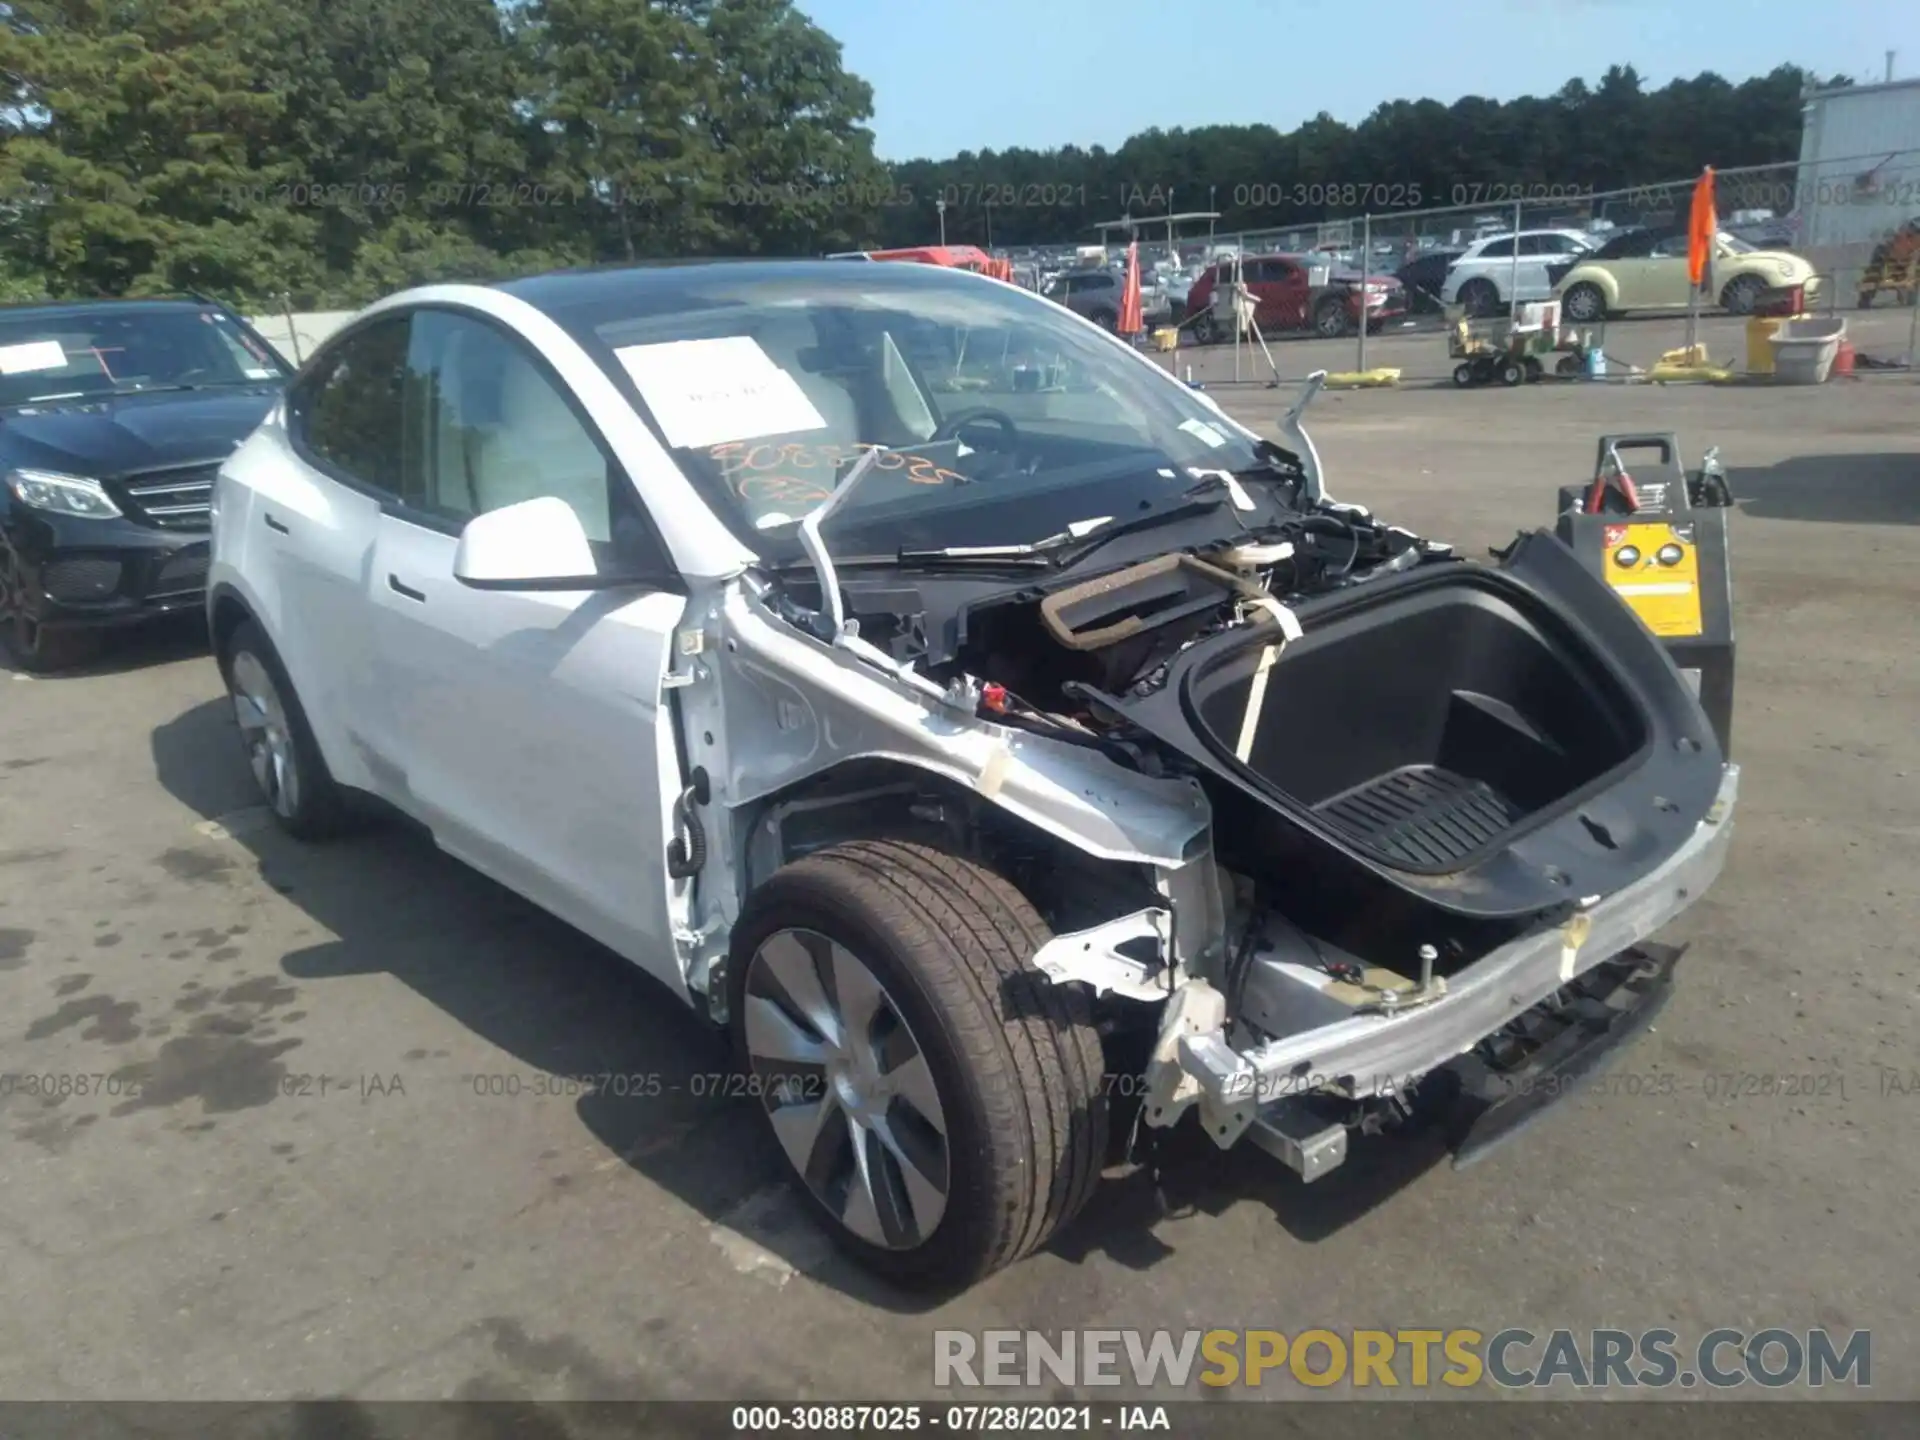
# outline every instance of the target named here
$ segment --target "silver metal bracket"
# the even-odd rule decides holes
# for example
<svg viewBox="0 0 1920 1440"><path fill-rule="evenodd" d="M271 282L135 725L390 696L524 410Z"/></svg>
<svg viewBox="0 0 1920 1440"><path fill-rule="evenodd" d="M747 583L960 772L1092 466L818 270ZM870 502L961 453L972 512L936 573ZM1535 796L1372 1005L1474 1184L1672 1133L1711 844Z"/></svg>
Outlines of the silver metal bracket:
<svg viewBox="0 0 1920 1440"><path fill-rule="evenodd" d="M1090 928L1053 937L1036 952L1033 964L1055 983L1081 982L1090 986L1097 995L1112 993L1136 1000L1159 1001L1167 999L1172 990L1167 973L1171 952L1171 912L1163 908L1149 907ZM1142 961L1121 952L1121 946L1145 940L1152 943L1153 959Z"/></svg>

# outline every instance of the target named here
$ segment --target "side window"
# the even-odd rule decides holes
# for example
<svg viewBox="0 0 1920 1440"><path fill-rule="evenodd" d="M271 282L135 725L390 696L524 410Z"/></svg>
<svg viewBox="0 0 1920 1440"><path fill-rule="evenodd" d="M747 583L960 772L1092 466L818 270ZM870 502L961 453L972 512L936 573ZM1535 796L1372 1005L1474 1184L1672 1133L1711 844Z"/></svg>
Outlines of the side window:
<svg viewBox="0 0 1920 1440"><path fill-rule="evenodd" d="M430 514L456 521L538 497L556 496L573 508L591 540L611 541L611 470L606 456L556 387L513 340L483 322L439 311L417 312L408 359L411 393L406 426L410 462L402 498Z"/></svg>
<svg viewBox="0 0 1920 1440"><path fill-rule="evenodd" d="M368 486L398 495L402 485L402 399L406 381L409 317L383 319L342 340L315 371L294 386L288 397L289 430L295 443L321 462Z"/></svg>
<svg viewBox="0 0 1920 1440"><path fill-rule="evenodd" d="M1518 237L1518 254L1523 257L1531 257L1557 253L1556 249L1549 242L1548 237L1532 235Z"/></svg>
<svg viewBox="0 0 1920 1440"><path fill-rule="evenodd" d="M1688 238L1685 234L1669 235L1657 242L1653 247L1651 253L1654 258L1684 258L1688 252Z"/></svg>
<svg viewBox="0 0 1920 1440"><path fill-rule="evenodd" d="M608 569L618 559L664 573L668 566L637 495L553 377L517 339L480 320L444 311L416 311L407 362L409 380L405 421L407 466L401 498L426 514L455 522L535 498L558 497L572 508Z"/></svg>
<svg viewBox="0 0 1920 1440"><path fill-rule="evenodd" d="M1515 242L1512 237L1489 241L1480 249L1476 258L1484 260L1491 259L1512 259L1515 254Z"/></svg>

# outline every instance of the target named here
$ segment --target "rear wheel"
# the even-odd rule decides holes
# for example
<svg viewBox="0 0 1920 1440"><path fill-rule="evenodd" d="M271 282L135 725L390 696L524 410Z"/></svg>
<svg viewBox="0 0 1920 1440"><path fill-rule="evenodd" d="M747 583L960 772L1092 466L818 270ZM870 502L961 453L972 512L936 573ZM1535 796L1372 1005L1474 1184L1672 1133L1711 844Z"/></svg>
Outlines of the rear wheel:
<svg viewBox="0 0 1920 1440"><path fill-rule="evenodd" d="M258 626L251 619L240 624L231 637L221 661L249 768L264 800L283 829L302 839L320 839L344 829L352 815L347 793L333 780L315 741L308 720L278 658Z"/></svg>
<svg viewBox="0 0 1920 1440"><path fill-rule="evenodd" d="M1118 317L1116 312L1106 309L1100 309L1090 313L1088 318L1105 331L1114 332L1117 328Z"/></svg>
<svg viewBox="0 0 1920 1440"><path fill-rule="evenodd" d="M1563 311L1568 319L1577 323L1594 323L1604 318L1606 311L1606 297L1598 286L1590 282L1582 282L1570 288L1563 297Z"/></svg>
<svg viewBox="0 0 1920 1440"><path fill-rule="evenodd" d="M1470 363L1463 362L1455 367L1452 372L1452 383L1459 388L1470 388L1475 382L1474 369Z"/></svg>
<svg viewBox="0 0 1920 1440"><path fill-rule="evenodd" d="M1083 995L1051 984L1027 963L1049 934L1033 906L1004 877L971 862L918 844L859 840L821 850L781 869L751 896L735 930L729 969L731 1022L737 1054L817 1217L840 1245L869 1267L902 1284L944 1288L972 1283L1041 1247L1079 1211L1097 1182L1108 1138L1102 1051Z"/></svg>
<svg viewBox="0 0 1920 1440"><path fill-rule="evenodd" d="M1477 278L1469 281L1460 288L1458 299L1468 317L1475 318L1485 318L1495 314L1502 308L1497 288L1489 281Z"/></svg>
<svg viewBox="0 0 1920 1440"><path fill-rule="evenodd" d="M27 673L42 674L80 666L99 652L100 636L94 630L50 628L41 623L23 565L11 548L0 549L0 632L16 664Z"/></svg>
<svg viewBox="0 0 1920 1440"><path fill-rule="evenodd" d="M1203 311L1190 327L1194 343L1201 345L1213 345L1219 338L1219 331L1211 311Z"/></svg>
<svg viewBox="0 0 1920 1440"><path fill-rule="evenodd" d="M1750 275L1738 278L1725 287L1721 295L1721 306L1731 314L1746 315L1751 313L1759 296L1767 287L1759 277Z"/></svg>
<svg viewBox="0 0 1920 1440"><path fill-rule="evenodd" d="M1500 365L1497 377L1502 385L1508 387L1517 387L1527 379L1527 372L1523 362L1516 359L1508 359Z"/></svg>

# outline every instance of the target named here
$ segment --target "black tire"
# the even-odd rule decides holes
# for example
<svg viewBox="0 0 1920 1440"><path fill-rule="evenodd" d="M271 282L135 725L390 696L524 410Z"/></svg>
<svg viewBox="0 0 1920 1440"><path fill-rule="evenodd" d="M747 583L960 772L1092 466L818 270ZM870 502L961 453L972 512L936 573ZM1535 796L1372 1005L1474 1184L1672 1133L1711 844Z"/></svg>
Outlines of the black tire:
<svg viewBox="0 0 1920 1440"><path fill-rule="evenodd" d="M1526 383L1534 383L1540 381L1543 377L1545 372L1542 364L1538 358L1529 356L1524 360L1525 377Z"/></svg>
<svg viewBox="0 0 1920 1440"><path fill-rule="evenodd" d="M1452 383L1458 388L1468 388L1474 385L1475 379L1473 365L1463 362L1452 369Z"/></svg>
<svg viewBox="0 0 1920 1440"><path fill-rule="evenodd" d="M1722 308L1734 315L1747 315L1752 313L1755 303L1762 292L1768 287L1759 277L1750 275L1740 277L1728 284L1723 290L1720 297Z"/></svg>
<svg viewBox="0 0 1920 1440"><path fill-rule="evenodd" d="M1508 359L1499 366L1497 377L1500 383L1508 388L1520 386L1527 379L1527 372L1524 364L1520 360Z"/></svg>
<svg viewBox="0 0 1920 1440"><path fill-rule="evenodd" d="M1106 309L1099 309L1090 313L1088 318L1102 329L1111 333L1117 331L1118 317L1117 312Z"/></svg>
<svg viewBox="0 0 1920 1440"><path fill-rule="evenodd" d="M40 623L23 568L14 552L0 541L0 635L15 664L28 674L49 674L83 665L99 653L101 637L97 630L48 627Z"/></svg>
<svg viewBox="0 0 1920 1440"><path fill-rule="evenodd" d="M1194 343L1205 346L1215 344L1219 338L1219 330L1211 311L1202 311L1192 324L1190 330Z"/></svg>
<svg viewBox="0 0 1920 1440"><path fill-rule="evenodd" d="M1569 321L1578 324L1592 324L1605 320L1607 309L1605 295L1598 285L1591 282L1582 282L1570 288L1562 298L1562 312Z"/></svg>
<svg viewBox="0 0 1920 1440"><path fill-rule="evenodd" d="M1562 378L1571 378L1579 375L1582 370L1582 364L1578 357L1572 355L1568 355L1560 358L1556 363L1555 374Z"/></svg>
<svg viewBox="0 0 1920 1440"><path fill-rule="evenodd" d="M1316 334L1325 339L1339 339L1350 333L1352 329L1352 320L1345 302L1334 297L1320 301L1314 312L1313 322Z"/></svg>
<svg viewBox="0 0 1920 1440"><path fill-rule="evenodd" d="M1502 307L1496 285L1480 277L1465 282L1458 294L1458 300L1469 318L1487 318L1499 312Z"/></svg>
<svg viewBox="0 0 1920 1440"><path fill-rule="evenodd" d="M853 954L877 981L926 1062L945 1120L947 1190L938 1223L912 1243L876 1245L858 1235L796 1174L796 1185L833 1239L862 1263L896 1283L920 1289L960 1289L1043 1247L1083 1206L1097 1183L1107 1147L1108 1113L1101 1046L1083 993L1051 984L1028 964L1050 932L1030 902L1005 878L979 865L916 843L869 839L832 846L785 866L750 896L733 934L729 971L731 1028L737 1057L753 1073L747 1013L749 971L762 947L787 932L809 932ZM775 1096L769 1087L762 1104L772 1113Z"/></svg>
<svg viewBox="0 0 1920 1440"><path fill-rule="evenodd" d="M350 828L357 815L349 792L335 782L318 747L301 703L275 651L255 621L245 620L236 627L217 659L238 719L249 705L235 676L248 676L248 662L255 663L270 681L284 721L284 745L292 760L293 786L281 788L277 795L263 776L244 720L239 720L242 743L262 797L282 829L303 841L329 838Z"/></svg>

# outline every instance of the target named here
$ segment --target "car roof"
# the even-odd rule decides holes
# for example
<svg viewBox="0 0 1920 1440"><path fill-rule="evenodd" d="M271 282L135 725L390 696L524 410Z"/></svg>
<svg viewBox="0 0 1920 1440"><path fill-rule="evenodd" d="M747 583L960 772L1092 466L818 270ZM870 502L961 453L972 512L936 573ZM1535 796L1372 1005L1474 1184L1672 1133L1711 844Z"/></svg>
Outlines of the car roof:
<svg viewBox="0 0 1920 1440"><path fill-rule="evenodd" d="M0 316L35 315L61 316L75 315L107 309L127 311L160 311L185 309L226 308L217 301L195 297L98 297L55 300L20 301L0 304Z"/></svg>
<svg viewBox="0 0 1920 1440"><path fill-rule="evenodd" d="M1547 227L1515 231L1505 231L1476 238L1472 243L1474 247L1510 239L1546 235L1568 236L1583 239L1587 238L1583 232L1563 227Z"/></svg>
<svg viewBox="0 0 1920 1440"><path fill-rule="evenodd" d="M846 281L849 267L842 259L735 259L666 260L548 272L494 282L488 287L521 299L556 318L591 320L593 313L615 303L630 305L634 299L653 294L665 297L683 294L691 271L724 270L729 280L749 284L757 280L790 282L814 277L836 285ZM938 289L978 282L979 277L962 268L906 262L885 262L889 283Z"/></svg>

